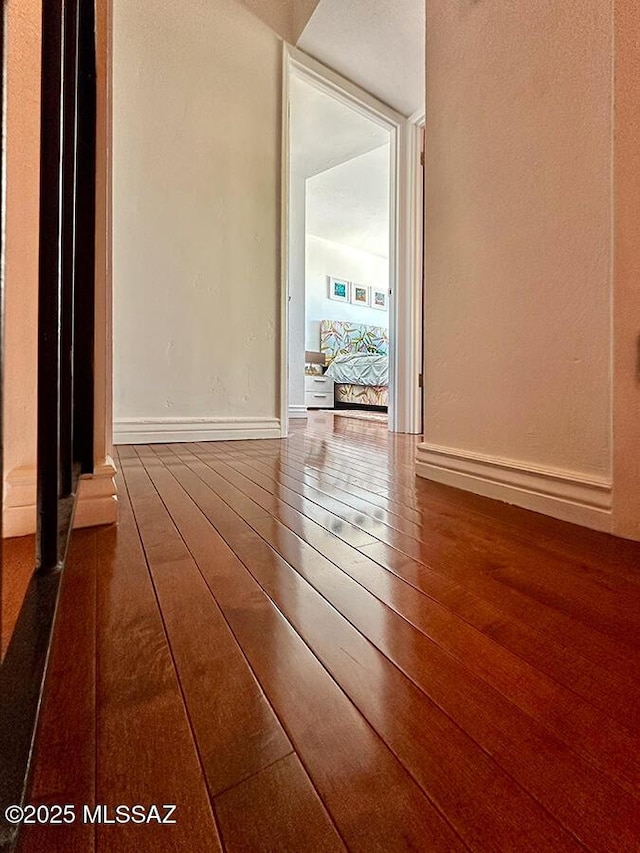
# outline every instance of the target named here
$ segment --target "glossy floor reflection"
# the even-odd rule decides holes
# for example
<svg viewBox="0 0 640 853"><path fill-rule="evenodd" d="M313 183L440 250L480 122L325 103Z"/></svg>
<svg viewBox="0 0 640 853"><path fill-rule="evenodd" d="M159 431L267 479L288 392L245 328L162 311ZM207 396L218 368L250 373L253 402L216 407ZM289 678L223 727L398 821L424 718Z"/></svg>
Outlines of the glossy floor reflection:
<svg viewBox="0 0 640 853"><path fill-rule="evenodd" d="M3 542L2 565L2 582L0 586L1 595L0 600L0 624L1 628L0 639L0 660L4 659L16 623L35 564L35 537L30 536L7 539Z"/></svg>
<svg viewBox="0 0 640 853"><path fill-rule="evenodd" d="M289 440L120 447L120 526L76 533L66 571L29 796L34 803L176 804L176 824L88 823L26 829L22 836L22 850L359 851L637 851L640 837L640 547L416 478L412 468L416 437L388 435L383 424L335 417L326 411L295 425Z"/></svg>

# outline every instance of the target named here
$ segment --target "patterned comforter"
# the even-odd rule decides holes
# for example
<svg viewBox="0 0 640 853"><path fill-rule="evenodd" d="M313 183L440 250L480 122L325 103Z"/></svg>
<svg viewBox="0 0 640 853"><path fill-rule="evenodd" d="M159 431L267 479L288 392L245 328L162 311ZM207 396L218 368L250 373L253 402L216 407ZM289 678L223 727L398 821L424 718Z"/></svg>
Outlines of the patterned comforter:
<svg viewBox="0 0 640 853"><path fill-rule="evenodd" d="M362 353L351 353L347 354L341 354L335 357L326 371L326 375L332 378L337 383L343 383L366 386L387 386L389 379L389 358L385 355Z"/></svg>

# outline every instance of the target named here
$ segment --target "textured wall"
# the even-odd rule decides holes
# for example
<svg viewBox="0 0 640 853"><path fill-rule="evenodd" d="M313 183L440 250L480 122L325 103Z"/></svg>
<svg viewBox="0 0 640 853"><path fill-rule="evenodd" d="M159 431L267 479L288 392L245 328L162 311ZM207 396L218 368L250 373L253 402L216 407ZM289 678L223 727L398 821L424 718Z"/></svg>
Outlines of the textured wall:
<svg viewBox="0 0 640 853"><path fill-rule="evenodd" d="M640 29L640 9L636 0L614 0L616 25L615 88L614 212L615 234L614 267L615 271L613 303L614 311L614 411L613 428L614 468L613 498L614 504L614 532L640 540L640 384L638 340L640 329L640 116L638 108L638 94L640 90L640 53L638 49L638 33Z"/></svg>
<svg viewBox="0 0 640 853"><path fill-rule="evenodd" d="M36 466L36 409L39 181L41 5L39 0L11 0L7 4L7 145L6 296L4 468L9 478L14 469ZM31 494L35 501L35 483Z"/></svg>
<svg viewBox="0 0 640 853"><path fill-rule="evenodd" d="M6 272L4 488L4 535L22 535L35 532L36 522L37 342L38 309L39 221L41 0L11 0L7 4L7 213ZM95 433L96 479L81 484L79 504L75 517L76 526L109 523L115 519L115 489L106 457L110 450L110 388L111 364L108 316L110 300L108 274L106 213L108 189L105 101L108 88L106 57L108 33L108 0L97 2L99 118L98 195L96 310L96 378Z"/></svg>
<svg viewBox="0 0 640 853"><path fill-rule="evenodd" d="M236 0L187 0L179 4L163 0L114 0L114 316L115 362L115 418L276 417L279 360L279 217L281 97L281 42Z"/></svg>
<svg viewBox="0 0 640 853"><path fill-rule="evenodd" d="M328 299L328 275L385 289L389 288L389 259L308 234L306 242L306 348L312 350L319 349L320 331L320 321L324 319L347 321L389 328L389 312Z"/></svg>
<svg viewBox="0 0 640 853"><path fill-rule="evenodd" d="M612 157L612 25L610 0L582 0L492 3L485 0L427 0L427 71L425 425L426 442L531 463L602 475L610 473L610 344Z"/></svg>

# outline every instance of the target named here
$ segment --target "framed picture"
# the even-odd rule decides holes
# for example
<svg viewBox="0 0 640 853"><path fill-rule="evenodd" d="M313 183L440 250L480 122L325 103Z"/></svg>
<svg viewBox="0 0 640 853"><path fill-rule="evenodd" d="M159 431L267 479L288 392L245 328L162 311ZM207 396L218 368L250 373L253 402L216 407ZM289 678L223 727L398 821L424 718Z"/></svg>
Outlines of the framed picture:
<svg viewBox="0 0 640 853"><path fill-rule="evenodd" d="M384 311L388 310L388 293L387 289L380 289L372 288L371 307Z"/></svg>
<svg viewBox="0 0 640 853"><path fill-rule="evenodd" d="M351 290L351 303L368 307L371 303L370 300L371 288L368 286L352 283Z"/></svg>
<svg viewBox="0 0 640 853"><path fill-rule="evenodd" d="M336 301L345 302L350 302L351 285L350 282L339 278L329 277L329 298Z"/></svg>

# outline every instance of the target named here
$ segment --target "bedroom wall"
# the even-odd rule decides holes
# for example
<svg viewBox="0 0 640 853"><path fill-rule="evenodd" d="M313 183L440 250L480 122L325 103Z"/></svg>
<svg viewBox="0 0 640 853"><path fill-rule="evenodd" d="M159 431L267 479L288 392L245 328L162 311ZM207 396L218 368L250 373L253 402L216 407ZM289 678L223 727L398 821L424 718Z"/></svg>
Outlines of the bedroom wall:
<svg viewBox="0 0 640 853"><path fill-rule="evenodd" d="M316 351L319 347L320 321L324 319L349 321L389 328L389 312L335 301L328 298L328 276L341 277L345 279L388 289L389 281L388 259L341 244L323 239L312 235L307 235L306 248L306 279L307 297L306 330L306 347Z"/></svg>
<svg viewBox="0 0 640 853"><path fill-rule="evenodd" d="M308 178L306 185L306 349L318 349L320 320L344 320L389 328L389 312L329 299L328 276L389 290L389 238L390 146L385 142ZM387 132L380 138L389 139Z"/></svg>
<svg viewBox="0 0 640 853"><path fill-rule="evenodd" d="M235 0L187 0L179 4L166 0L114 1L114 370L115 441L147 441L279 435L279 254L281 99L281 42L277 35Z"/></svg>
<svg viewBox="0 0 640 853"><path fill-rule="evenodd" d="M426 302L425 319L425 438L427 449L451 449L459 467L467 471L474 456L505 461L514 474L531 469L559 472L565 484L587 482L590 495L602 505L602 518L584 522L604 523L611 479L611 397L612 24L610 0L556 2L545 0L531 4L450 3L445 0L429 0L427 7ZM433 457L423 456L425 476L439 476ZM478 480L466 486L479 489Z"/></svg>
<svg viewBox="0 0 640 853"><path fill-rule="evenodd" d="M305 259L306 253L306 177L294 172L290 175L289 196L289 258L288 277L289 281L288 322L288 387L289 391L288 410L289 417L306 417L305 390L305 347L306 331L305 327L306 309Z"/></svg>

